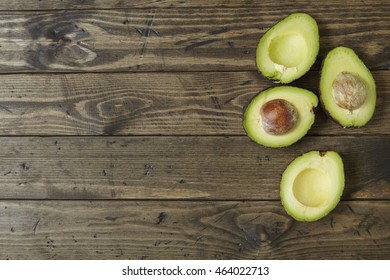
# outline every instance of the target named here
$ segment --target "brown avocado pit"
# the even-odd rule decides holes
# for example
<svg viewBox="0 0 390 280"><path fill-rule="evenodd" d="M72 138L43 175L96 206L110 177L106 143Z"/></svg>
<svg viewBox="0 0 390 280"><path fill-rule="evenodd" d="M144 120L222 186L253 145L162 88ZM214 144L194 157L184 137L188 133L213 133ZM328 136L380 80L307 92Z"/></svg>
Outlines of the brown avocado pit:
<svg viewBox="0 0 390 280"><path fill-rule="evenodd" d="M264 130L269 134L274 135L281 135L285 134L292 129L297 122L298 116L296 109L293 104L285 100L281 99L276 99L266 102L261 108L261 113L260 111L263 126Z"/></svg>

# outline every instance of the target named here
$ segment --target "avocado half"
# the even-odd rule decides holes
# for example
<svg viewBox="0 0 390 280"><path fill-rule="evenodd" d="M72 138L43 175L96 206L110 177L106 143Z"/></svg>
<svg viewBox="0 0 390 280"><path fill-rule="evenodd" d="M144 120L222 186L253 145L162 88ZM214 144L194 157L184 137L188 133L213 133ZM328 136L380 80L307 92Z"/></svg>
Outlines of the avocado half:
<svg viewBox="0 0 390 280"><path fill-rule="evenodd" d="M283 173L280 188L281 201L287 213L295 219L299 221L315 221L329 214L337 205L343 192L345 183L343 162L338 153L331 151L324 152L318 151L312 151L302 155L291 162Z"/></svg>
<svg viewBox="0 0 390 280"><path fill-rule="evenodd" d="M344 47L337 47L328 53L323 63L320 80L320 98L322 106L327 113L338 123L344 127L360 127L365 125L372 117L374 113L376 102L376 86L372 75L369 70L352 49Z"/></svg>
<svg viewBox="0 0 390 280"><path fill-rule="evenodd" d="M293 13L282 20L272 27L263 35L258 44L256 52L256 63L259 70L264 76L274 81L284 84L289 83L299 78L305 74L315 62L319 49L319 33L317 23L310 15L303 13Z"/></svg>
<svg viewBox="0 0 390 280"><path fill-rule="evenodd" d="M294 143L304 136L310 128L314 122L315 117L313 109L318 106L318 99L315 94L307 90L295 87L287 86L279 86L265 90L252 99L244 113L244 128L248 136L255 142L262 145L275 148L288 146Z"/></svg>

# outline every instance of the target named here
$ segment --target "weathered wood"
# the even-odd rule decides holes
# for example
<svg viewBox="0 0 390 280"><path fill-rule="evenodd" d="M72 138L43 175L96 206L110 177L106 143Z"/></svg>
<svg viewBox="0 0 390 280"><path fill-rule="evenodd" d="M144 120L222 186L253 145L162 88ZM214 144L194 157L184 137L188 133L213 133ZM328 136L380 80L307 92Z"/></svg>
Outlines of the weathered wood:
<svg viewBox="0 0 390 280"><path fill-rule="evenodd" d="M6 199L161 199L270 200L279 200L279 185L282 172L295 157L310 150L333 150L339 152L344 161L346 178L346 184L343 199L390 199L389 136L361 137L306 137L290 148L278 149L265 148L251 142L246 136L240 137L51 137L46 138L28 137L0 137L0 198Z"/></svg>
<svg viewBox="0 0 390 280"><path fill-rule="evenodd" d="M340 45L352 47L371 69L389 69L389 59L387 45L389 41L390 15L390 5L383 4L373 9L367 5L334 7L315 3L304 7L285 9L277 9L273 6L266 6L260 9L246 8L200 8L182 9L178 8L162 9L89 10L34 12L4 12L0 14L0 44L1 48L0 73L43 71L53 72L64 71L209 71L228 71L255 70L255 51L259 38L268 28L287 15L295 11L309 12L318 20L321 36L321 49L315 69L319 68L320 61L330 49Z"/></svg>
<svg viewBox="0 0 390 280"><path fill-rule="evenodd" d="M0 259L390 259L390 153L389 54L390 4L380 0L326 1L322 3L307 0L289 1L218 0L214 1L148 0L134 1L112 0L0 1ZM318 92L319 70L323 58L330 49L342 45L353 48L372 71L377 84L378 98L374 118L365 128L343 130L318 110L315 123L308 135L291 147L280 149L264 148L250 141L242 128L242 110L259 91L275 85L256 72L255 51L259 38L276 22L293 12L308 12L318 21L321 37L320 52L312 71L292 84ZM346 185L342 200L330 215L314 223L299 223L288 216L280 204L279 193L280 176L287 165L297 156L309 150L333 150L340 153L345 164Z"/></svg>
<svg viewBox="0 0 390 280"><path fill-rule="evenodd" d="M390 209L387 201L353 201L340 203L330 215L316 222L310 223L296 222L285 213L279 202L158 202L54 201L0 201L0 259L390 259Z"/></svg>
<svg viewBox="0 0 390 280"><path fill-rule="evenodd" d="M253 97L261 91L275 85L255 72L206 72L184 73L101 73L89 74L85 73L73 74L38 74L34 75L26 74L0 75L0 135L173 135L245 135L242 123L243 110ZM390 134L390 104L389 71L374 71L378 95L375 115L368 125L359 129L343 129L327 117L319 107L316 113L316 122L308 134L313 135L357 135ZM319 73L312 71L292 85L309 89L318 94Z"/></svg>
<svg viewBox="0 0 390 280"><path fill-rule="evenodd" d="M296 1L284 0L280 0L276 2L272 1L240 0L216 0L212 1L204 0L193 0L189 1L175 0L149 0L135 1L113 0L65 0L57 1L59 0L32 1L15 0L11 1L0 1L0 10L13 10L17 11L24 10L49 10L64 9L68 10L77 9L107 9L146 8L168 8L177 7L181 8L200 7L228 7L232 8L245 7L251 7L261 9L268 7L272 7L275 9L283 9L300 8L312 5L319 5L309 0L300 0ZM328 0L320 5L327 6L332 9L356 6L365 7L368 9L375 9L377 5L384 6L383 0L349 0L347 4L336 0Z"/></svg>

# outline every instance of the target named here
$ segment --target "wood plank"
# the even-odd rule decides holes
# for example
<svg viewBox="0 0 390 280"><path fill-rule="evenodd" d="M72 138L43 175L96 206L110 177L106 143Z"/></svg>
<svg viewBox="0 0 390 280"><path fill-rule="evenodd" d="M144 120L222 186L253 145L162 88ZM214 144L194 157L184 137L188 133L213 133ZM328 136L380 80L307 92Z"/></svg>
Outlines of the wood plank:
<svg viewBox="0 0 390 280"><path fill-rule="evenodd" d="M388 47L390 22L390 5L383 4L374 10L366 6L336 7L314 4L308 6L283 10L268 5L261 9L245 8L192 8L101 10L52 11L46 12L15 12L9 11L0 13L0 43L2 55L0 59L0 72L5 73L13 72L106 71L230 71L256 70L255 51L259 38L268 28L287 15L295 11L309 12L318 20L321 36L321 49L315 69L317 69L325 54L332 48L341 45L354 48L371 70L389 69Z"/></svg>
<svg viewBox="0 0 390 280"><path fill-rule="evenodd" d="M240 0L213 0L215 1L199 0L186 1L178 0L148 0L134 1L112 0L100 0L88 1L72 0L60 1L56 0L34 1L12 0L14 1L0 1L0 10L13 10L17 11L24 10L51 10L64 9L68 10L77 9L115 9L138 8L167 8L178 7L182 8L199 7L229 7L233 8L246 7L251 7L259 9L267 7L271 7L279 9L287 9L295 7L303 7L313 5L313 2L309 0L302 0L294 1L286 0L272 1ZM383 0L367 0L363 1L357 0L349 0L347 4L348 7L355 6L365 6L374 10L376 5L384 5ZM319 3L315 5L325 5L331 8L340 7L345 7L346 3L342 3L336 0L329 0L324 3Z"/></svg>
<svg viewBox="0 0 390 280"><path fill-rule="evenodd" d="M297 222L287 216L279 202L159 202L55 201L0 201L0 259L390 259L390 209L388 201L353 201L340 203L330 215L316 222L310 223Z"/></svg>
<svg viewBox="0 0 390 280"><path fill-rule="evenodd" d="M245 135L242 124L243 111L252 98L261 91L275 85L254 71L253 72L159 73L116 73L38 74L34 75L24 74L0 75L0 135L172 135ZM308 134L313 135L369 135L390 133L390 97L390 71L373 71L377 86L377 103L375 115L368 125L359 129L343 129L324 114L319 107L316 113L316 122ZM291 85L309 89L318 94L319 73L313 71Z"/></svg>
<svg viewBox="0 0 390 280"><path fill-rule="evenodd" d="M290 148L278 149L265 148L250 141L246 136L241 137L77 137L4 137L0 138L0 198L5 199L154 199L279 200L279 185L282 172L293 159L303 153L312 150L333 150L339 152L345 163L346 185L342 199L390 199L390 163L389 136L306 137Z"/></svg>

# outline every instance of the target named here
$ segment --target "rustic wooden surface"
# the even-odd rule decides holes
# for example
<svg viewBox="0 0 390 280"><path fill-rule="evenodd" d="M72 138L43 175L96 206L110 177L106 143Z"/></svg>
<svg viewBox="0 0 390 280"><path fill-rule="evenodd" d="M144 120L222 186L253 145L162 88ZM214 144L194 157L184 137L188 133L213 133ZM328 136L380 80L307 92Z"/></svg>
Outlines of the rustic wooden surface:
<svg viewBox="0 0 390 280"><path fill-rule="evenodd" d="M121 1L96 0L92 1L0 1L0 259L390 259L390 123L389 47L390 35L390 4L375 0L342 2L282 1L205 0ZM371 70L376 81L378 98L374 117L366 127L359 129L343 129L332 121L318 107L315 124L308 135L291 147L279 149L264 148L249 140L242 127L242 110L258 92L274 85L256 72L255 51L258 40L270 26L289 14L298 11L310 13L318 22L321 38L320 54L311 72L292 84L317 92L320 65L328 50L340 45L353 48ZM279 180L284 168L297 156L309 150L335 150L344 158L346 186L341 202L330 215L314 223L297 222L286 214L279 200Z"/></svg>

